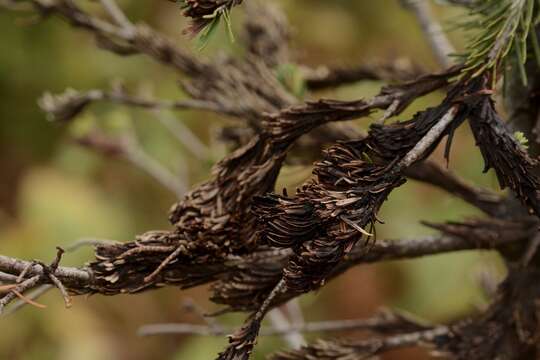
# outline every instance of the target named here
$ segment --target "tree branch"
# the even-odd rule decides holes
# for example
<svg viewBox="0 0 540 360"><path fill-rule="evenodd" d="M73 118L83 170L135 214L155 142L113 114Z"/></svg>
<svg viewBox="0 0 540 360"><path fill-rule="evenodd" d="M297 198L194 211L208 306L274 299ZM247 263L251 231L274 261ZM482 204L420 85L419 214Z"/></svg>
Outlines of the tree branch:
<svg viewBox="0 0 540 360"><path fill-rule="evenodd" d="M379 333L394 332L407 330L412 331L417 330L425 326L412 319L408 314L400 313L386 310L371 318L365 319L357 319L339 320L315 322L309 322L302 324L290 324L284 327L283 326L263 327L260 333L261 336L280 336L299 332L303 333L338 332L356 330L362 330ZM156 336L172 334L184 334L206 336L222 336L234 331L234 328L209 326L181 323L173 323L169 324L150 324L141 327L137 333L141 336Z"/></svg>
<svg viewBox="0 0 540 360"><path fill-rule="evenodd" d="M430 5L427 0L402 0L405 5L414 13L433 51L440 66L444 68L448 68L453 65L448 55L455 53L455 50L443 31L441 26L437 21L431 10Z"/></svg>
<svg viewBox="0 0 540 360"><path fill-rule="evenodd" d="M398 82L411 81L425 74L426 73L417 66L412 64L407 60L402 59L387 63L376 62L363 64L355 66L321 66L314 69L306 68L302 68L304 79L308 88L312 90L319 90L327 88L340 86L366 80L373 80L391 82Z"/></svg>
<svg viewBox="0 0 540 360"><path fill-rule="evenodd" d="M424 182L442 189L450 194L458 197L489 215L497 217L505 214L504 197L486 189L477 187L470 184L455 174L445 169L433 161L424 161L416 164L406 170L405 175L410 178L419 181Z"/></svg>
<svg viewBox="0 0 540 360"><path fill-rule="evenodd" d="M332 279L337 276L357 265L382 261L408 259L450 252L468 250L490 250L504 246L508 244L528 240L526 235L514 228L507 232L495 231L500 236L492 236L492 232L479 230L473 234L469 231L473 238L469 239L465 236L447 234L417 238L397 240L378 240L367 253L363 246L357 246L349 253L331 275ZM287 260L292 252L281 250L279 251L262 251L260 256L251 255L230 258L226 262L219 264L188 266L176 263L168 265L166 271L170 274L171 280L167 277L160 279L165 285L174 286L182 286L178 283L175 271L176 266L186 277L189 271L193 272L194 277L200 275L201 267L210 267L213 275L204 282L197 282L189 286L194 286L222 279L229 284L228 276L232 276L248 268L257 268L269 261L277 264ZM92 269L86 267L78 268L58 266L53 273L73 295L92 293L111 295L119 293L119 291L111 292L101 280L96 277ZM32 262L0 255L0 281L7 283L15 283L19 274L28 269L25 278L38 276L38 280L34 286L54 283L46 276L42 265ZM281 298L280 302L284 302L300 294L291 292ZM114 247L119 245L103 244L102 247ZM278 280L281 274L280 269L275 275ZM124 257L122 261L129 262L129 257ZM252 307L257 305L251 301Z"/></svg>
<svg viewBox="0 0 540 360"><path fill-rule="evenodd" d="M270 358L273 360L297 360L320 359L330 360L365 359L371 358L388 351L400 348L423 345L427 344L431 345L440 337L449 335L452 331L443 325L425 330L409 333L402 334L381 338L374 338L365 340L349 341L330 341L320 340L299 350L278 353Z"/></svg>
<svg viewBox="0 0 540 360"><path fill-rule="evenodd" d="M211 102L191 99L177 101L148 99L127 94L122 88L116 88L111 91L100 90L96 89L85 91L80 91L72 89L68 89L63 93L54 95L48 92L44 94L38 102L40 106L48 115L51 120L58 121L69 121L86 109L86 107L97 101L106 101L118 104L146 109L155 110L171 109L172 110L197 110L210 111L225 114L232 114L231 109L224 108Z"/></svg>

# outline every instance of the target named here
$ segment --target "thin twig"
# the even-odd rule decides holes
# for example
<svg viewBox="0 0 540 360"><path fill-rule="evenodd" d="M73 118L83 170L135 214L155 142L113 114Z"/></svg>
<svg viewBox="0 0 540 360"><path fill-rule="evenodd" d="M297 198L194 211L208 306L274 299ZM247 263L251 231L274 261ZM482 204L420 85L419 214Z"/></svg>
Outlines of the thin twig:
<svg viewBox="0 0 540 360"><path fill-rule="evenodd" d="M453 65L448 55L455 53L455 49L454 48L446 36L441 26L436 19L430 7L430 4L425 0L402 0L406 6L408 8L414 13L434 53L439 64L444 68L448 68Z"/></svg>
<svg viewBox="0 0 540 360"><path fill-rule="evenodd" d="M58 288L64 300L66 308L70 308L72 305L72 299L70 295L68 293L65 287L62 283L55 275L49 273L49 277L54 285Z"/></svg>
<svg viewBox="0 0 540 360"><path fill-rule="evenodd" d="M92 279L92 275L89 269L85 268L59 267L55 270L54 275L60 279L65 284L69 284L68 288L72 288L82 290L87 286L91 285ZM29 263L33 265L31 267L28 271L28 276L35 276L42 277L45 273L41 264L35 264L32 262L13 258L2 255L0 255L0 271L6 272L10 274L19 274L27 267Z"/></svg>
<svg viewBox="0 0 540 360"><path fill-rule="evenodd" d="M186 250L184 245L180 245L180 246L162 261L160 264L151 274L144 278L145 283L146 282L150 282L170 263L175 260L178 255L184 251Z"/></svg>
<svg viewBox="0 0 540 360"><path fill-rule="evenodd" d="M308 322L304 324L289 324L285 326L281 321L278 327L274 323L272 327L263 327L260 332L260 336L282 336L287 334L302 333L338 332L358 330L364 330L374 332L385 331L393 326L400 324L400 320L392 317L384 317L376 316L372 318L362 319L350 319L315 322ZM180 334L207 336L222 336L231 332L234 328L224 327L215 327L183 323L166 323L162 324L151 324L143 326L137 331L140 336L152 336Z"/></svg>
<svg viewBox="0 0 540 360"><path fill-rule="evenodd" d="M157 118L170 133L194 156L200 160L207 161L210 157L211 151L189 128L176 118L169 116L161 110L156 110L155 113Z"/></svg>
<svg viewBox="0 0 540 360"><path fill-rule="evenodd" d="M128 48L132 51L145 54L159 62L171 66L179 71L191 74L199 74L207 67L204 63L187 54L179 48L171 41L162 35L145 26L136 26L133 31L126 31L124 27L96 17L79 8L73 1L63 0L27 0L37 12L44 16L51 15L56 15L72 25L94 34L98 40L102 40L111 45L106 47L110 51L117 52L119 48ZM11 10L20 10L11 6L15 2L3 0L0 6L11 8Z"/></svg>
<svg viewBox="0 0 540 360"><path fill-rule="evenodd" d="M381 61L353 66L330 67L322 66L315 68L300 67L307 87L311 90L317 90L345 85L361 81L370 80L374 80L390 82L400 82L413 80L426 73L417 65L413 65L411 61L407 59L400 59L387 63Z"/></svg>
<svg viewBox="0 0 540 360"><path fill-rule="evenodd" d="M42 109L46 112L51 120L64 121L70 120L92 104L101 101L105 101L132 107L137 107L152 110L162 110L166 109L175 110L196 110L209 111L224 114L232 114L232 110L207 101L191 99L179 100L176 101L144 98L127 94L123 89L118 87L111 91L96 89L85 91L81 91L68 88L62 93L54 94L47 92L39 99L38 103Z"/></svg>
<svg viewBox="0 0 540 360"><path fill-rule="evenodd" d="M73 252L83 247L90 246L111 246L121 244L121 242L114 240L105 239L89 238L82 238L64 247L65 252Z"/></svg>
<svg viewBox="0 0 540 360"><path fill-rule="evenodd" d="M33 265L33 263L29 263L23 270L19 275L16 280L16 283L21 283L26 277L27 272L28 272Z"/></svg>
<svg viewBox="0 0 540 360"><path fill-rule="evenodd" d="M151 176L163 186L176 194L179 199L189 190L187 184L174 174L172 173L161 164L151 157L142 149L134 135L125 138L124 147L123 146L125 156L128 160Z"/></svg>
<svg viewBox="0 0 540 360"><path fill-rule="evenodd" d="M538 232L530 241L521 261L522 266L524 267L528 266L533 258L536 254L540 246L540 232Z"/></svg>
<svg viewBox="0 0 540 360"><path fill-rule="evenodd" d="M41 277L40 275L36 275L16 285L4 296L0 300L0 315L3 315L5 307L12 301L17 297L18 297L22 294L27 290L34 287L39 283Z"/></svg>
<svg viewBox="0 0 540 360"><path fill-rule="evenodd" d="M121 138L116 138L108 135L96 128L87 134L76 137L74 140L79 145L89 148L106 156L120 156L150 176L166 189L172 192L180 199L188 189L187 180L178 175L173 173L167 168L155 159L146 153L139 142L133 129L127 129Z"/></svg>
<svg viewBox="0 0 540 360"><path fill-rule="evenodd" d="M285 304L285 307L293 324L297 325L301 325L305 323L304 317L303 314L302 309L298 300L299 299L293 299Z"/></svg>
<svg viewBox="0 0 540 360"><path fill-rule="evenodd" d="M130 20L126 16L123 11L119 8L115 1L116 0L100 0L103 7L115 22L120 26L126 31L130 32L134 31L134 27ZM132 36L132 34L127 34L128 37Z"/></svg>
<svg viewBox="0 0 540 360"><path fill-rule="evenodd" d="M299 331L287 331L292 325L284 314L281 308L276 308L271 311L268 314L269 319L273 326L277 331L285 331L282 335L283 338L288 344L290 348L297 349L306 344L305 339Z"/></svg>
<svg viewBox="0 0 540 360"><path fill-rule="evenodd" d="M459 109L459 105L454 105L445 113L438 123L433 126L428 132L406 155L397 165L397 169L405 169L409 167L424 156L427 149L433 145L455 118Z"/></svg>
<svg viewBox="0 0 540 360"><path fill-rule="evenodd" d="M433 345L439 338L451 335L451 330L447 327L443 326L439 326L424 330L395 335L379 338L371 338L354 341L326 341L322 340L298 350L291 351L295 358L312 358L308 354L312 353L315 348L318 354L326 358L321 352L327 351L331 354L346 354L347 359L370 359L385 352L396 349L422 345ZM290 359L286 352L278 354L272 359ZM345 357L339 357L344 359Z"/></svg>
<svg viewBox="0 0 540 360"><path fill-rule="evenodd" d="M0 271L0 283L13 283L17 282L18 277L11 274L8 274Z"/></svg>
<svg viewBox="0 0 540 360"><path fill-rule="evenodd" d="M199 305L191 298L185 298L182 305L185 310L194 313L210 327L213 328L220 328L221 326L216 318L217 317L208 316L208 312Z"/></svg>
<svg viewBox="0 0 540 360"><path fill-rule="evenodd" d="M472 185L452 172L444 168L433 161L426 160L418 163L405 170L405 175L409 178L435 186L445 191L454 196L458 197L481 210L491 216L497 217L504 213L504 197L490 190Z"/></svg>

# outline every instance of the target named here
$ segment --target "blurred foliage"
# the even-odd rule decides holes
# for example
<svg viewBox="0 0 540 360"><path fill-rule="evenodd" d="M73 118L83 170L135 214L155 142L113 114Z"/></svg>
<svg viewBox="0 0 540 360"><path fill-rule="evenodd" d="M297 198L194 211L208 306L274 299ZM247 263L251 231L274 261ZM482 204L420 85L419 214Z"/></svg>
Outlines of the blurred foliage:
<svg viewBox="0 0 540 360"><path fill-rule="evenodd" d="M49 261L54 255L54 246L65 246L82 237L127 240L146 230L167 228L167 212L175 197L142 172L121 160L106 158L79 147L70 141L71 129L47 122L36 106L36 99L46 90L57 92L69 87L84 89L107 87L112 80L122 79L129 89L171 99L183 97L175 79L168 70L140 56L120 58L95 48L92 38L54 19L33 23L34 19L1 12L0 19L0 141L0 253ZM51 292L40 300L49 307L45 310L28 307L16 314L1 320L3 332L0 342L0 358L5 359L184 359L195 360L209 359L224 347L225 338L162 337L138 339L136 329L146 323L201 320L180 310L181 299L189 296L210 310L217 309L207 302L205 288L182 292L172 289L134 296L76 298L74 308L66 312L58 293ZM484 265L502 269L495 255L467 253L357 268L331 283L318 293L305 296L301 301L308 319L317 320L368 316L381 306L395 306L431 320L450 320L486 304L475 275ZM435 63L415 21L395 0L370 1L328 0L281 0L282 5L294 25L293 42L296 58L307 64L352 64L386 58L409 57L428 69L436 69ZM206 114L183 112L174 114L211 148L206 162L195 159L158 123L153 113L100 104L92 107L79 124L109 124L132 120L146 150L171 170L181 174L192 184L203 180L208 176L211 164L226 153L215 137L216 128L226 123L225 119ZM475 210L435 189L411 182L393 193L380 216L387 222L376 229L379 238L402 238L431 232L419 224L419 220L441 221L479 214ZM176 39L181 46L195 48L181 33L186 24L173 4L163 1L120 1L132 19L147 21ZM467 178L489 187L495 187L494 176L481 174L482 162L468 129L462 128L454 141L450 167ZM368 82L327 92L323 95L343 99L366 97L375 93L382 83ZM219 29L200 56L212 56L220 51L242 54L240 43L230 44L225 29ZM310 168L290 165L283 169L278 185L294 191L310 174ZM92 249L83 249L65 256L65 265L81 264L91 259ZM260 339L256 359L284 344L279 338ZM441 99L431 96L418 101L406 116ZM234 31L238 34L243 14L239 8L232 12ZM438 14L445 20L458 16L454 8L438 8ZM239 324L239 317L232 316L223 321L229 324ZM460 33L450 34L456 44L461 45ZM353 122L366 129L366 119ZM297 87L293 72L287 80Z"/></svg>

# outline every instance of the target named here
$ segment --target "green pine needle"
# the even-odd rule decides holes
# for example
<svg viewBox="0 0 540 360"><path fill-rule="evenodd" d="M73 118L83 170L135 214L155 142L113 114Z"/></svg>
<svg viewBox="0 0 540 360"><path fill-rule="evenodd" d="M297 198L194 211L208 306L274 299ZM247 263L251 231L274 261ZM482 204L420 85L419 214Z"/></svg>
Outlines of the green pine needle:
<svg viewBox="0 0 540 360"><path fill-rule="evenodd" d="M211 22L203 29L199 35L197 42L197 47L199 51L203 50L207 45L208 44L210 39L215 32L218 27L220 20L220 16L215 16L217 17L212 18Z"/></svg>
<svg viewBox="0 0 540 360"><path fill-rule="evenodd" d="M471 38L464 54L461 55L465 66L461 77L475 77L490 71L497 75L500 71L506 57L513 51L518 59L518 63L523 82L526 83L526 75L525 66L528 56L529 43L532 42L532 48L536 57L540 62L540 46L534 30L540 16L540 0L487 0L479 1L472 7L470 17L462 26L467 29L480 31ZM496 81L496 75L493 80Z"/></svg>
<svg viewBox="0 0 540 360"><path fill-rule="evenodd" d="M528 149L529 147L528 145L529 141L526 137L523 132L519 131L516 131L514 134L515 139L516 139L521 146L525 149Z"/></svg>
<svg viewBox="0 0 540 360"><path fill-rule="evenodd" d="M199 51L204 49L207 45L212 37L215 33L222 18L225 22L228 35L231 42L234 43L235 41L234 33L232 27L231 10L228 4L224 4L213 11L213 13L203 16L202 19L207 20L208 24L199 32L197 43L197 47ZM184 0L177 0L181 8L184 9L190 5Z"/></svg>

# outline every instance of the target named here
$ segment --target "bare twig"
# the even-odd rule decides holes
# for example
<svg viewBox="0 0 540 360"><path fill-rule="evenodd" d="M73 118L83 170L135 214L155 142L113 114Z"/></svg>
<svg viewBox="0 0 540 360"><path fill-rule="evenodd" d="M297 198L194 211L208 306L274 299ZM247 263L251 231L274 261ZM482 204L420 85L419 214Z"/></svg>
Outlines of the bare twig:
<svg viewBox="0 0 540 360"><path fill-rule="evenodd" d="M429 42L439 64L444 68L452 67L452 62L450 60L449 55L455 53L455 49L454 48L446 36L441 26L437 21L431 10L430 5L427 0L402 0L405 5L414 13L426 37Z"/></svg>
<svg viewBox="0 0 540 360"><path fill-rule="evenodd" d="M13 275L2 272L0 272L0 283L13 283L17 282L18 277Z"/></svg>
<svg viewBox="0 0 540 360"><path fill-rule="evenodd" d="M298 300L299 299L293 299L285 304L285 308L293 324L298 325L304 324L305 320L303 314L302 309Z"/></svg>
<svg viewBox="0 0 540 360"><path fill-rule="evenodd" d="M274 328L279 331L283 331L288 329L291 327L291 323L284 314L281 308L275 308L268 313L268 317ZM305 340L301 333L297 331L292 331L288 332L285 332L282 336L289 346L294 349L297 349L306 344Z"/></svg>
<svg viewBox="0 0 540 360"><path fill-rule="evenodd" d="M164 112L160 110L156 110L155 112L158 119L183 146L194 156L200 160L207 161L210 157L211 150L189 129L189 128L176 118L169 116Z"/></svg>
<svg viewBox="0 0 540 360"><path fill-rule="evenodd" d="M32 288L36 286L39 282L41 276L36 275L28 279L27 279L19 284L15 285L11 288L7 294L0 299L0 315L3 315L5 307L12 301L17 297L22 297L21 295L27 290Z"/></svg>
<svg viewBox="0 0 540 360"><path fill-rule="evenodd" d="M186 311L194 313L210 327L214 329L221 328L221 326L215 317L209 316L207 311L199 305L191 298L186 298L188 299L184 299L182 306Z"/></svg>
<svg viewBox="0 0 540 360"><path fill-rule="evenodd" d="M355 66L337 66L329 67L321 66L314 69L302 67L303 76L307 87L312 90L316 90L345 85L361 81L370 80L393 82L411 81L419 77L425 73L417 65L412 65L411 61L404 59L397 59L399 60L387 63L375 62Z"/></svg>
<svg viewBox="0 0 540 360"><path fill-rule="evenodd" d="M540 232L530 240L525 252L521 261L522 266L524 267L528 266L533 258L537 253L540 246Z"/></svg>
<svg viewBox="0 0 540 360"><path fill-rule="evenodd" d="M454 105L444 115L436 125L431 128L428 132L407 154L397 165L397 168L402 169L408 168L424 156L425 156L426 150L432 146L439 138L454 119L458 111L459 107L458 105Z"/></svg>
<svg viewBox="0 0 540 360"><path fill-rule="evenodd" d="M70 308L72 305L72 300L66 289L60 280L55 276L51 274L49 274L49 276L52 282L59 290L63 297L65 304L66 308Z"/></svg>
<svg viewBox="0 0 540 360"><path fill-rule="evenodd" d="M426 160L418 163L409 168L405 171L405 175L412 179L427 183L437 187L453 195L458 197L488 214L496 217L504 214L504 197L487 189L477 187L472 185L452 172L444 168L435 162Z"/></svg>
<svg viewBox="0 0 540 360"><path fill-rule="evenodd" d="M145 172L165 188L175 194L180 199L188 189L187 180L178 175L173 173L158 161L149 155L145 151L138 141L137 136L134 129L127 129L119 139L108 135L96 128L87 134L81 135L74 138L75 142L80 145L89 148L106 156L118 156L122 157L136 167Z"/></svg>
<svg viewBox="0 0 540 360"><path fill-rule="evenodd" d="M143 53L184 73L194 74L199 73L205 69L203 62L196 60L177 47L174 43L155 31L145 26L135 26L132 31L126 31L124 21L119 25L100 19L84 11L73 2L68 0L26 0L31 4L44 16L51 15L57 15L72 25L94 34L101 45L114 52L123 53L127 51ZM108 12L113 11L115 22L120 20L118 12L109 2Z"/></svg>
<svg viewBox="0 0 540 360"><path fill-rule="evenodd" d="M85 91L79 91L72 89L68 89L63 93L54 95L50 93L45 93L39 101L39 105L48 115L51 120L64 121L71 120L88 106L97 101L106 101L129 106L153 110L169 109L176 110L185 110L189 109L210 111L227 114L231 110L223 108L210 102L190 99L177 101L148 99L130 95L126 93L120 87L111 91L107 91L96 89Z"/></svg>
<svg viewBox="0 0 540 360"><path fill-rule="evenodd" d="M130 32L134 31L134 27L130 20L126 16L123 11L119 8L115 1L116 0L100 0L103 7L115 22L120 26L126 31ZM133 36L132 32L125 35L129 37Z"/></svg>
<svg viewBox="0 0 540 360"><path fill-rule="evenodd" d="M33 263L29 263L23 270L19 275L16 280L16 283L21 283L26 277L26 275L30 268L32 267Z"/></svg>
<svg viewBox="0 0 540 360"><path fill-rule="evenodd" d="M120 242L115 240L104 239L88 238L82 238L68 245L63 247L66 252L73 252L83 247L89 246L93 246L116 245L120 244Z"/></svg>
<svg viewBox="0 0 540 360"><path fill-rule="evenodd" d="M363 319L353 319L315 322L308 322L304 324L289 324L285 325L280 319L278 326L274 323L272 327L261 327L260 336L280 336L297 333L343 332L344 331L361 330L373 332L386 332L393 327L398 327L403 324L403 319L392 315L388 316L383 314L383 316L375 316L371 318ZM209 336L222 336L231 332L234 328L222 327L216 328L216 327L183 323L171 323L167 324L153 324L142 326L138 331L139 336L155 336L171 334L179 334Z"/></svg>
<svg viewBox="0 0 540 360"><path fill-rule="evenodd" d="M180 253L186 250L184 246L185 245L179 245L177 249L168 256L163 261L151 274L144 278L144 282L149 282L153 280L167 265L176 259Z"/></svg>
<svg viewBox="0 0 540 360"><path fill-rule="evenodd" d="M380 338L372 338L364 340L340 341L339 340L331 341L320 340L306 346L301 349L278 353L271 357L272 360L279 360L316 359L320 358L329 359L370 359L380 354L395 349L423 345L433 345L438 338L451 334L451 329L441 326L419 331Z"/></svg>
<svg viewBox="0 0 540 360"><path fill-rule="evenodd" d="M55 271L54 274L58 278L71 289L83 290L87 286L91 285L92 275L89 269L85 268L76 268L59 266ZM12 274L19 274L30 264L32 265L28 271L28 276L37 276L41 277L45 274L42 265L31 262L0 255L0 271Z"/></svg>
<svg viewBox="0 0 540 360"><path fill-rule="evenodd" d="M151 157L142 149L134 135L125 138L124 145L124 156L136 166L143 170L151 176L166 188L173 192L180 198L185 194L188 189L187 184L177 176L172 173L161 164Z"/></svg>

